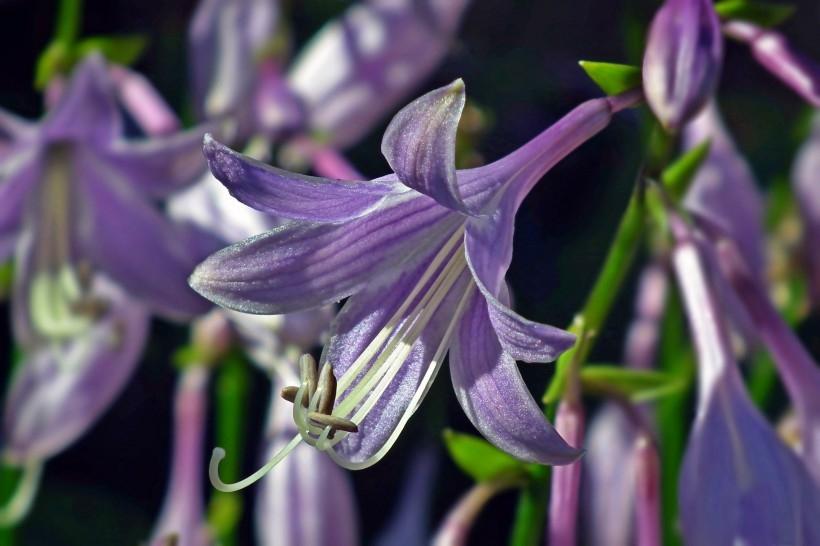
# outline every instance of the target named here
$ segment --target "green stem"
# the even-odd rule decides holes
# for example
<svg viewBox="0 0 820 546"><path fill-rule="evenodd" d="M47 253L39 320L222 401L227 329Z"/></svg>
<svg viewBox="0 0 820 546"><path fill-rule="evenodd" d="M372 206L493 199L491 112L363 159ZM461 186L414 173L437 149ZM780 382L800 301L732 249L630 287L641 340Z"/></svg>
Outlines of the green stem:
<svg viewBox="0 0 820 546"><path fill-rule="evenodd" d="M220 472L223 479L230 483L240 479L245 433L244 423L246 422L249 381L248 365L237 351L229 355L217 376L215 397L216 421L216 444L224 448L231 456L226 458L220 466ZM215 492L209 506L209 521L219 543L224 546L232 546L237 544L237 526L241 516L243 504L241 494Z"/></svg>
<svg viewBox="0 0 820 546"><path fill-rule="evenodd" d="M641 242L644 223L644 189L641 181L633 192L619 225L603 265L582 310L568 329L580 337L575 346L561 355L557 362L555 374L543 398L546 416L553 419L555 410L554 403L560 400L566 388L571 370L583 364L589 354L623 284ZM549 485L549 469L545 467L544 472L535 475L529 487L525 489L519 501L510 543L517 546L533 546L539 542L546 515Z"/></svg>
<svg viewBox="0 0 820 546"><path fill-rule="evenodd" d="M61 0L59 6L57 20L56 24L55 41L61 42L67 46L73 45L79 35L82 16L83 4L83 0Z"/></svg>
<svg viewBox="0 0 820 546"><path fill-rule="evenodd" d="M0 505L5 505L9 500L11 496L17 488L17 482L21 477L22 473L19 467L15 467L4 465L0 467L0 500ZM0 527L0 546L13 546L16 541L17 527Z"/></svg>

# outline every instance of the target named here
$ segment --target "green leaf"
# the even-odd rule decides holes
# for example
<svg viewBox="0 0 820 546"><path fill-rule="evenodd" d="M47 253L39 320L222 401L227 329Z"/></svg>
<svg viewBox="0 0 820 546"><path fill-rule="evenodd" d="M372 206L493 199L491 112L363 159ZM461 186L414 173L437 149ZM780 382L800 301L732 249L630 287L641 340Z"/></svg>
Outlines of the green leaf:
<svg viewBox="0 0 820 546"><path fill-rule="evenodd" d="M661 180L669 192L671 197L677 201L685 195L691 183L700 167L708 156L711 144L710 140L706 140L687 151L667 167L661 174Z"/></svg>
<svg viewBox="0 0 820 546"><path fill-rule="evenodd" d="M613 394L621 396L633 402L643 402L660 398L681 392L686 386L686 380L681 376L653 370L638 370L615 365L587 365L582 369L580 374L581 382L585 392L600 394Z"/></svg>
<svg viewBox="0 0 820 546"><path fill-rule="evenodd" d="M641 85L641 71L639 67L629 65L601 62L587 61L581 60L579 64L589 77L608 95L617 95L635 88Z"/></svg>
<svg viewBox="0 0 820 546"><path fill-rule="evenodd" d="M446 428L443 434L446 447L451 457L458 467L477 482L483 482L503 476L520 474L523 478L528 472L527 465L493 446L483 439L474 435L459 433Z"/></svg>
<svg viewBox="0 0 820 546"><path fill-rule="evenodd" d="M751 0L723 0L715 3L715 10L721 18L748 21L766 27L777 26L792 16L795 11L795 6L788 4L776 4Z"/></svg>
<svg viewBox="0 0 820 546"><path fill-rule="evenodd" d="M35 80L34 85L37 90L43 90L55 75L67 73L73 63L73 58L72 53L65 43L58 41L54 41L48 45L38 58L35 70Z"/></svg>
<svg viewBox="0 0 820 546"><path fill-rule="evenodd" d="M134 63L144 51L148 42L146 37L142 35L120 35L116 36L94 36L83 39L77 44L76 48L77 58L81 58L93 52L99 52L107 59L111 62L122 65L130 65Z"/></svg>

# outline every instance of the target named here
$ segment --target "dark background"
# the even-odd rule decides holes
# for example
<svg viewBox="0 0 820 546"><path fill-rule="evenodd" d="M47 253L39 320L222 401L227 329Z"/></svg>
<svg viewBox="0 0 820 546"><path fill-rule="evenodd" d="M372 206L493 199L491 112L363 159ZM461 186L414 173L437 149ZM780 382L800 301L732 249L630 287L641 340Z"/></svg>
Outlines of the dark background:
<svg viewBox="0 0 820 546"><path fill-rule="evenodd" d="M494 121L480 145L481 154L490 161L517 147L579 102L600 94L577 66L578 59L639 63L644 29L658 3L649 1L579 0L473 0L451 52L443 64L415 94L463 76L470 99L490 113ZM170 363L172 352L188 338L184 327L157 322L138 375L106 416L86 436L47 465L44 484L30 518L24 525L20 543L28 545L134 544L147 538L165 492L170 446L170 412L175 373ZM531 319L566 326L591 285L630 191L643 149L638 113L621 113L613 125L551 171L527 199L518 217L514 260L509 276L521 313ZM720 92L721 104L739 144L752 162L762 186L787 173L808 111L799 99L753 62L745 48L729 41ZM180 112L186 107L185 32L194 1L126 0L87 0L84 27L85 34L144 33L152 42L138 66ZM363 539L372 539L391 512L408 459L417 447L431 441L439 445L441 426L472 431L455 400L444 369L424 405L392 452L377 466L354 474ZM1 0L0 9L0 106L32 118L41 114L40 98L32 88L35 59L51 37L56 2L44 0ZM297 48L327 19L342 11L350 2L339 0L308 0L289 2ZM515 498L509 493L489 505L470 543L499 544L507 539ZM813 58L820 59L820 43L817 38L820 4L813 0L801 0L797 15L782 29ZM442 454L433 507L433 528L470 482ZM622 334L631 309L630 290L625 291L593 356L615 362L619 357ZM248 471L255 465L257 432L262 428L268 392L267 378L255 373L250 400ZM349 153L354 163L370 176L383 175L388 168L378 152L382 126ZM533 392L540 395L551 373L551 365L523 369ZM0 355L11 355L7 303L0 308ZM251 516L247 513L242 526L242 544L252 542Z"/></svg>

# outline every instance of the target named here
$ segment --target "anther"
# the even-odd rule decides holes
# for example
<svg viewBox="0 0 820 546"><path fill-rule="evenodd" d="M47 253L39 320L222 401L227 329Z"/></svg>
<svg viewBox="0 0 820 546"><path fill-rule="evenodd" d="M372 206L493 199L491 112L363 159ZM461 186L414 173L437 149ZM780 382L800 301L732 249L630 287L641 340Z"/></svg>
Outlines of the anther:
<svg viewBox="0 0 820 546"><path fill-rule="evenodd" d="M84 297L71 303L70 307L71 311L77 314L85 316L93 320L99 319L101 317L109 310L109 304L105 299L88 296L90 297Z"/></svg>
<svg viewBox="0 0 820 546"><path fill-rule="evenodd" d="M295 386L287 386L282 388L280 394L282 398L291 403L295 403L295 401L299 388ZM305 391L302 398L302 407L308 407L309 402L308 395Z"/></svg>
<svg viewBox="0 0 820 546"><path fill-rule="evenodd" d="M332 368L327 362L322 368L319 378L319 385L321 392L317 410L318 412L329 416L333 410L336 394L336 379L333 373Z"/></svg>
<svg viewBox="0 0 820 546"><path fill-rule="evenodd" d="M347 432L355 433L358 432L358 426L350 420L331 415L315 412L309 412L308 417L310 420L321 426L328 426L335 430L341 430Z"/></svg>
<svg viewBox="0 0 820 546"><path fill-rule="evenodd" d="M93 272L93 267L88 260L80 260L77 264L75 269L78 281L83 291L89 291L92 285L94 270Z"/></svg>
<svg viewBox="0 0 820 546"><path fill-rule="evenodd" d="M307 393L308 399L311 399L315 393L317 388L317 364L314 358L309 354L304 354L299 358L300 378L301 382L307 385Z"/></svg>

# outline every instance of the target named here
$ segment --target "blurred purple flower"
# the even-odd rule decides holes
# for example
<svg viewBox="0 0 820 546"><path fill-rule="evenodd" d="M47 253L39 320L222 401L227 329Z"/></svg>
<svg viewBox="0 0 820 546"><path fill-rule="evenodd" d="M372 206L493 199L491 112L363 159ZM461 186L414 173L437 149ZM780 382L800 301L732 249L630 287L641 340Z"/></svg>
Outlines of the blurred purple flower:
<svg viewBox="0 0 820 546"><path fill-rule="evenodd" d="M501 477L496 479L477 483L461 497L457 503L451 508L430 543L433 546L465 546L472 527L481 510L485 507L487 503L500 493L508 489L522 485L516 478L506 477Z"/></svg>
<svg viewBox="0 0 820 546"><path fill-rule="evenodd" d="M800 452L809 470L820 484L820 395L820 368L779 314L769 298L765 288L749 271L736 247L727 238L719 242L718 253L722 269L745 306L759 334L772 356L787 390L796 414L800 436Z"/></svg>
<svg viewBox="0 0 820 546"><path fill-rule="evenodd" d="M702 108L715 91L717 85L723 57L723 44L719 21L711 0L666 0L654 17L649 31L643 64L644 91L649 105L664 127L672 131L677 131Z"/></svg>
<svg viewBox="0 0 820 546"><path fill-rule="evenodd" d="M209 308L209 304L185 286L185 278L206 250L199 242L198 232L169 222L152 202L193 181L205 168L197 150L200 133L192 132L143 141L125 140L114 91L103 59L93 55L78 66L56 105L39 124L16 120L2 123L14 135L0 161L0 240L3 260L14 250L16 263L13 309L15 336L27 357L13 379L6 407L4 449L14 461L49 457L75 440L96 420L124 386L139 357L146 332L149 311L181 319ZM4 113L1 119L12 120L12 116Z"/></svg>
<svg viewBox="0 0 820 546"><path fill-rule="evenodd" d="M548 545L553 546L572 546L577 544L578 507L581 481L582 461L576 461L571 464L555 468L552 474L549 512ZM569 401L565 398L560 404L557 411L555 423L557 432L573 447L581 448L584 436L584 413L582 405L577 401Z"/></svg>
<svg viewBox="0 0 820 546"><path fill-rule="evenodd" d="M681 527L685 541L690 544L820 544L820 490L801 462L779 439L748 397L730 347L720 305L705 271L703 259L687 230L678 226L678 241L673 257L674 265L694 339L699 365L699 384L696 420L690 435L679 483L679 496Z"/></svg>
<svg viewBox="0 0 820 546"><path fill-rule="evenodd" d="M202 485L203 469L203 443L207 412L207 390L209 371L201 366L191 365L181 373L177 386L174 405L173 453L170 478L164 503L150 542L153 546L165 546L172 536L174 546L205 546L211 543L205 520Z"/></svg>
<svg viewBox="0 0 820 546"><path fill-rule="evenodd" d="M349 476L326 455L306 445L298 445L289 457L265 476L258 493L256 511L256 524L258 543L263 546L353 546L359 543L356 501ZM266 458L280 451L298 432L292 418L292 406L274 391L271 402L267 439ZM284 386L292 384L298 380L293 370L294 366L281 364L276 369L276 375Z"/></svg>
<svg viewBox="0 0 820 546"><path fill-rule="evenodd" d="M691 149L707 140L710 142L709 155L699 170L685 198L685 208L699 220L705 223L704 227L708 230L710 226L715 226L736 241L755 274L763 277L764 266L763 200L750 167L738 150L722 120L716 104L712 100L696 118L686 125L683 136L685 147Z"/></svg>
<svg viewBox="0 0 820 546"><path fill-rule="evenodd" d="M660 464L657 448L650 438L645 435L639 435L634 445L635 471L636 475L635 494L635 511L637 546L661 546L661 517Z"/></svg>
<svg viewBox="0 0 820 546"><path fill-rule="evenodd" d="M451 0L444 2L409 0L369 0L354 4L337 20L325 26L296 58L287 76L288 85L303 102L307 113L307 126L311 131L318 132L334 147L347 147L361 139L376 123L419 85L443 58L449 47L469 0Z"/></svg>
<svg viewBox="0 0 820 546"><path fill-rule="evenodd" d="M293 222L218 252L200 265L189 281L196 290L223 306L249 313L284 313L315 307L351 296L334 322L323 358L338 376L338 394L331 417L358 426L357 434L317 426L304 417L302 404L296 404L294 414L305 422L302 438L330 454L338 463L351 468L367 467L383 457L421 401L449 348L450 368L457 397L474 425L495 445L524 460L566 465L580 454L565 443L546 421L522 380L514 361L542 362L551 360L573 343L573 336L556 328L528 321L510 309L503 279L512 255L514 215L523 198L549 168L608 124L613 113L638 98L595 99L584 103L516 152L486 167L456 172L454 164L454 137L465 98L461 80L427 94L400 111L389 125L381 148L396 173L370 182L342 182L299 175L265 166L206 138L205 151L214 174L244 203Z"/></svg>
<svg viewBox="0 0 820 546"><path fill-rule="evenodd" d="M731 37L747 44L750 48L754 57L760 64L814 107L820 107L820 65L797 50L790 44L786 37L774 30L759 27L751 23L740 21L731 21L724 26L725 33Z"/></svg>
<svg viewBox="0 0 820 546"><path fill-rule="evenodd" d="M820 114L816 113L812 125L812 129L808 139L802 146L795 161L792 171L792 184L797 204L800 210L803 222L803 255L808 271L810 288L815 305L820 303Z"/></svg>

